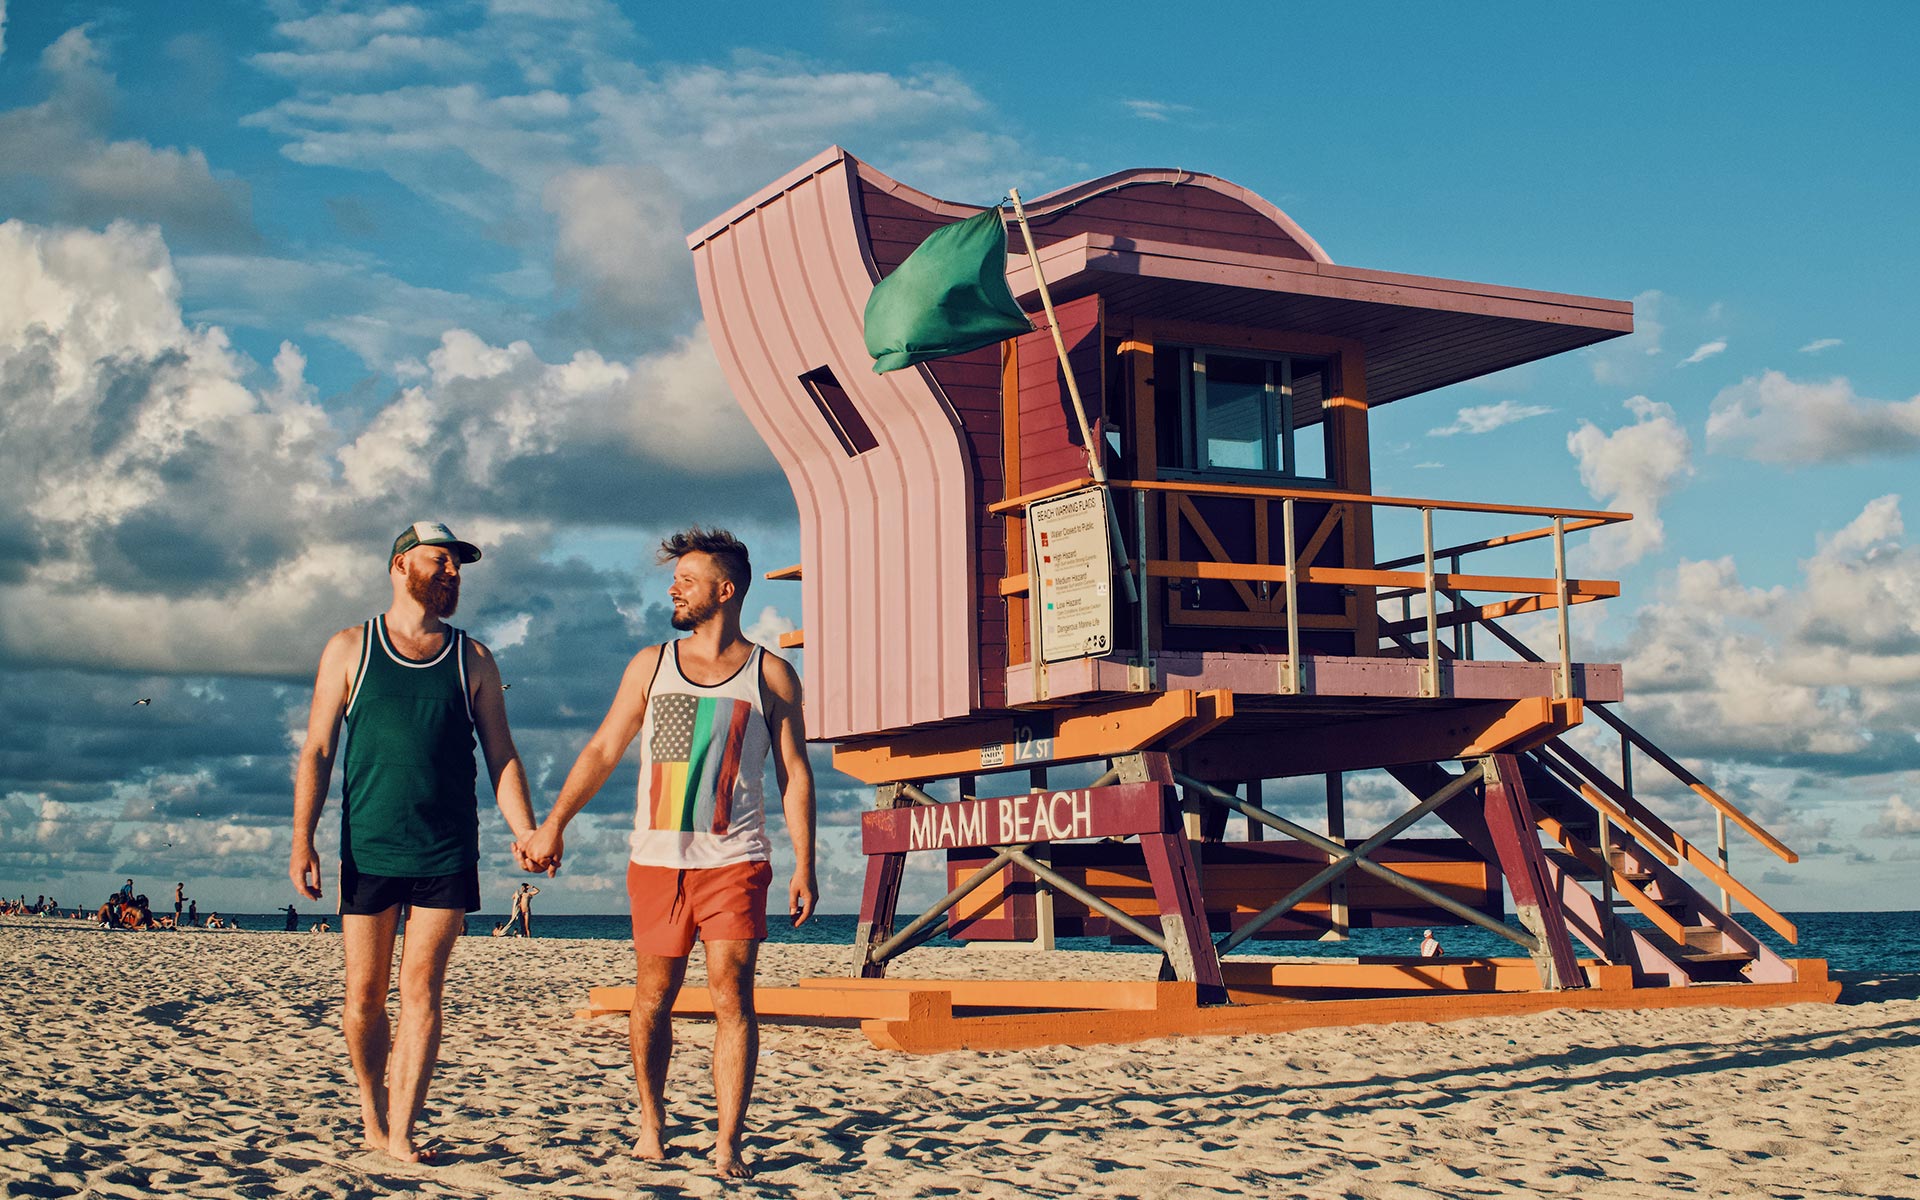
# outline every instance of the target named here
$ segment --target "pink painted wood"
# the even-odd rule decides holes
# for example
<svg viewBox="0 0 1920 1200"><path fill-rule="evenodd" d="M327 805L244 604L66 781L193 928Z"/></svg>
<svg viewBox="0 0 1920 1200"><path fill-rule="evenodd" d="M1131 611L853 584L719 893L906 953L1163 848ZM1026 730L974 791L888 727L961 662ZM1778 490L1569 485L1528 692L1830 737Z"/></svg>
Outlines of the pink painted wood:
<svg viewBox="0 0 1920 1200"><path fill-rule="evenodd" d="M707 326L731 389L789 477L799 509L803 559L802 610L807 637L808 735L832 739L966 716L976 699L973 490L956 415L921 370L872 375L862 336L862 312L875 280L856 213L854 160L836 149L817 157L691 239ZM830 368L879 441L877 449L850 458L821 417L799 377L824 366Z"/></svg>

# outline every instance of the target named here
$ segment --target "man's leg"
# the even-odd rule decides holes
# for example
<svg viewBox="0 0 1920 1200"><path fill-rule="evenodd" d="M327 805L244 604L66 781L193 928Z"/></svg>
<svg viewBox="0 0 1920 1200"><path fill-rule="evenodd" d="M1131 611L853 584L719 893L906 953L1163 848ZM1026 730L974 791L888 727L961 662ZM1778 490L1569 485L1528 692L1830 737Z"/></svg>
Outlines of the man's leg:
<svg viewBox="0 0 1920 1200"><path fill-rule="evenodd" d="M343 914L341 918L345 957L346 987L343 1022L351 1063L360 1089L365 1143L369 1149L384 1150L387 1145L387 1086L385 1077L392 1034L386 1008L396 923L396 909L372 915Z"/></svg>
<svg viewBox="0 0 1920 1200"><path fill-rule="evenodd" d="M709 984L716 1024L713 1058L713 1079L718 1125L714 1163L717 1173L726 1178L747 1178L752 1173L742 1154L745 1115L751 1096L759 1046L757 1017L753 988L759 942L751 940L723 940L706 942Z"/></svg>
<svg viewBox="0 0 1920 1200"><path fill-rule="evenodd" d="M422 1159L412 1139L413 1126L419 1116L437 1058L441 1032L441 1001L448 960L465 915L461 910L415 906L407 923L400 964L400 1022L394 1042L389 1090L387 1151L395 1158L411 1162Z"/></svg>
<svg viewBox="0 0 1920 1200"><path fill-rule="evenodd" d="M686 971L686 957L667 957L636 952L636 985L630 1017L630 1047L640 1104L640 1133L632 1150L636 1157L655 1161L665 1158L663 1135L665 1121L664 1092L672 1045L671 1006L680 989Z"/></svg>

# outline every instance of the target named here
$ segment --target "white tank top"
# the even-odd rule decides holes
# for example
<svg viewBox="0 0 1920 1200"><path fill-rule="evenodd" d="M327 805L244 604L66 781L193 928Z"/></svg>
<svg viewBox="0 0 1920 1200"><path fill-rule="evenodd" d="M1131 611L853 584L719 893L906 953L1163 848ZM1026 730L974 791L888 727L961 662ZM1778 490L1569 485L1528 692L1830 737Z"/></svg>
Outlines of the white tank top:
<svg viewBox="0 0 1920 1200"><path fill-rule="evenodd" d="M678 641L664 644L650 690L640 736L640 777L630 857L635 864L683 869L716 867L770 859L764 807L764 769L771 742L760 689L762 648L755 646L745 664L729 679L711 687L691 683L678 670Z"/></svg>

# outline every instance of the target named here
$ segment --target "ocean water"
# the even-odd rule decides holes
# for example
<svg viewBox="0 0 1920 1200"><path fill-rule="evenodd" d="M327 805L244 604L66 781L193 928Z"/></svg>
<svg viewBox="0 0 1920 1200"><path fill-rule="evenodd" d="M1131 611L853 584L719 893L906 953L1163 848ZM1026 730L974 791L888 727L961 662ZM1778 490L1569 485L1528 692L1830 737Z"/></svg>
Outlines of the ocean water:
<svg viewBox="0 0 1920 1200"><path fill-rule="evenodd" d="M1825 958L1833 971L1880 973L1920 973L1920 911L1786 914L1798 927L1799 945L1791 945L1749 914L1739 919L1777 953L1787 957ZM1248 955L1340 958L1416 955L1421 936L1420 929L1357 930L1345 941L1254 941L1243 949ZM776 914L770 921L769 942L850 949L858 919L853 914L820 915L798 930ZM548 915L535 911L534 926L537 936L625 941L631 934L626 915ZM1435 926L1435 933L1447 956L1514 956L1520 949L1494 933L1472 926ZM1059 938L1061 949L1102 950L1132 954L1154 953L1143 945L1113 947L1105 938ZM285 914L240 914L241 928L257 931L283 931ZM468 918L469 933L485 937L506 915L475 913ZM823 955L823 969L839 969L845 957ZM300 925L303 930L326 914L302 914Z"/></svg>

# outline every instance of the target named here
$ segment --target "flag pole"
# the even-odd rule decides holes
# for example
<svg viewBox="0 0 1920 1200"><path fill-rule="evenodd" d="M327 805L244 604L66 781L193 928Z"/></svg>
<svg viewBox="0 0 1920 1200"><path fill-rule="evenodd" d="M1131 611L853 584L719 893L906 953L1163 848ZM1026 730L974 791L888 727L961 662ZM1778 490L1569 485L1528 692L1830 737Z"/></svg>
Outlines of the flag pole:
<svg viewBox="0 0 1920 1200"><path fill-rule="evenodd" d="M1030 264L1072 405L1079 425L1091 475L1104 497L1110 536L1123 568L1128 556L1119 530L1117 513L1102 461L1104 448L1095 440L1040 263L1037 249L1018 189L1010 188L1009 193L1027 250ZM1135 589L1132 571L1119 570L1129 603L1137 604L1141 601ZM1143 660L1147 651L1143 646L1141 652Z"/></svg>

